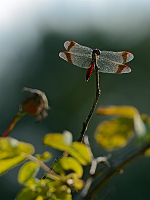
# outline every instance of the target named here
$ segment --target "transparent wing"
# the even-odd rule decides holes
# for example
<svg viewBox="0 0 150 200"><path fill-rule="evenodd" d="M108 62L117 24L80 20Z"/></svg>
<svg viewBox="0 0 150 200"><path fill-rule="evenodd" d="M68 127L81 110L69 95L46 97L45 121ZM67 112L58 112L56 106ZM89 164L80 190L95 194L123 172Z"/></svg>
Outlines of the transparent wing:
<svg viewBox="0 0 150 200"><path fill-rule="evenodd" d="M68 62L69 62L79 67L84 68L88 68L91 62L91 55L89 54L84 54L69 52L60 52L59 55L60 57Z"/></svg>
<svg viewBox="0 0 150 200"><path fill-rule="evenodd" d="M92 54L92 50L93 51L91 48L83 46L73 41L66 41L64 44L65 49L69 52L77 53L88 54Z"/></svg>
<svg viewBox="0 0 150 200"><path fill-rule="evenodd" d="M99 71L105 73L127 73L131 72L131 68L126 65L112 61L106 58L104 58L100 56L98 60L97 58L97 66L100 68Z"/></svg>
<svg viewBox="0 0 150 200"><path fill-rule="evenodd" d="M124 51L120 52L106 51L101 51L100 57L102 58L106 58L112 61L119 63L125 63L131 61L134 57L134 55L132 53Z"/></svg>

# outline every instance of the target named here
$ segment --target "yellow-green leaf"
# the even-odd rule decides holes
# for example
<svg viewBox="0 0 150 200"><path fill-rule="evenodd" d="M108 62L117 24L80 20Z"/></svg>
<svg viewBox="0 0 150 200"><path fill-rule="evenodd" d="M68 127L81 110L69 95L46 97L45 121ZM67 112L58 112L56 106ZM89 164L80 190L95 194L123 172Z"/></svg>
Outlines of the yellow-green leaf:
<svg viewBox="0 0 150 200"><path fill-rule="evenodd" d="M19 155L23 155L24 153L26 154L30 154L34 153L34 147L30 144L22 142L20 142L17 140L13 138L9 137L5 138L0 138L0 160L14 157Z"/></svg>
<svg viewBox="0 0 150 200"><path fill-rule="evenodd" d="M92 158L91 155L92 157L90 149L84 144L79 142L73 142L71 147L69 151L70 155L71 155L77 159L82 165L86 165L90 163Z"/></svg>
<svg viewBox="0 0 150 200"><path fill-rule="evenodd" d="M45 152L41 155L40 154L36 154L36 158L40 160L46 162L44 161L49 161L50 157L51 159L51 154L47 151Z"/></svg>
<svg viewBox="0 0 150 200"><path fill-rule="evenodd" d="M29 144L30 143L19 142L18 149L18 153L19 151L22 155L22 153L29 154L33 154L35 150L34 149L33 145Z"/></svg>
<svg viewBox="0 0 150 200"><path fill-rule="evenodd" d="M37 188L39 185L40 180L38 178L34 177L33 177L29 179L25 182L26 187L27 186L31 188L30 189L36 190L34 189Z"/></svg>
<svg viewBox="0 0 150 200"><path fill-rule="evenodd" d="M53 166L53 170L57 173L61 174L65 174L64 170L61 164L61 159L63 158L61 158L56 162L55 162ZM48 176L49 176L49 175L48 174Z"/></svg>
<svg viewBox="0 0 150 200"><path fill-rule="evenodd" d="M75 180L74 178L74 187L79 190L81 190L84 184L84 181L81 179L76 178Z"/></svg>
<svg viewBox="0 0 150 200"><path fill-rule="evenodd" d="M76 173L71 173L66 176L68 185L72 184L73 186L73 188L74 186L76 190L78 190L82 189L82 188L84 184L84 182L81 178L80 180Z"/></svg>
<svg viewBox="0 0 150 200"><path fill-rule="evenodd" d="M19 172L18 179L20 183L24 183L30 179L30 178L35 177L39 170L39 166L38 163L32 161L28 161L30 162L25 163L22 167Z"/></svg>
<svg viewBox="0 0 150 200"><path fill-rule="evenodd" d="M150 148L149 148L144 152L145 156L149 157L150 155Z"/></svg>
<svg viewBox="0 0 150 200"><path fill-rule="evenodd" d="M65 171L70 170L74 171L76 173L77 177L81 177L83 173L83 169L81 165L75 158L69 157L63 157L59 159L53 166L53 170L61 175L62 173L64 176L65 172Z"/></svg>
<svg viewBox="0 0 150 200"><path fill-rule="evenodd" d="M108 107L101 107L97 109L97 114L104 115L115 115L119 116L132 118L138 113L139 113L137 109L135 107L129 106L110 106Z"/></svg>
<svg viewBox="0 0 150 200"><path fill-rule="evenodd" d="M80 163L75 159L71 157L67 157L65 158L61 158L61 162L60 160L63 169L66 170L71 170L75 172L76 172L77 176L80 177L81 177L83 173L83 169Z"/></svg>
<svg viewBox="0 0 150 200"><path fill-rule="evenodd" d="M39 196L35 199L38 200L44 200L44 197L40 196Z"/></svg>
<svg viewBox="0 0 150 200"><path fill-rule="evenodd" d="M35 199L37 195L35 192L30 189L31 188L25 187L27 188L22 189L18 194L15 199L16 200L35 200Z"/></svg>
<svg viewBox="0 0 150 200"><path fill-rule="evenodd" d="M0 160L0 175L1 175L9 169L19 164L25 160L26 158L23 156L16 156L14 157L2 160Z"/></svg>
<svg viewBox="0 0 150 200"><path fill-rule="evenodd" d="M24 161L26 158L26 154L29 154L34 153L34 147L30 144L22 142L20 142L17 140L13 138L9 137L5 138L0 138L0 174L2 174L8 170L9 169Z"/></svg>
<svg viewBox="0 0 150 200"><path fill-rule="evenodd" d="M69 146L65 143L63 134L57 133L53 134L48 134L44 137L43 142L44 144L60 150L65 151Z"/></svg>
<svg viewBox="0 0 150 200"><path fill-rule="evenodd" d="M141 114L141 119L145 122L149 124L150 124L150 117L149 116L145 114Z"/></svg>
<svg viewBox="0 0 150 200"><path fill-rule="evenodd" d="M95 133L95 138L99 145L100 145L108 151L111 151L117 148L125 146L129 140L129 139L133 137L133 130L134 126L133 124L133 120L129 118L117 118L109 121L105 121L103 122L99 125L98 126Z"/></svg>

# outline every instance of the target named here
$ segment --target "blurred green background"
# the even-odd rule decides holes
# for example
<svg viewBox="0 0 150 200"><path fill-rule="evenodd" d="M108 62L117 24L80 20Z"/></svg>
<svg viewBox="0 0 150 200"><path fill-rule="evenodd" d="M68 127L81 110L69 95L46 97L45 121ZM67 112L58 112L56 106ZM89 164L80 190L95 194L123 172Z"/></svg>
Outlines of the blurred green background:
<svg viewBox="0 0 150 200"><path fill-rule="evenodd" d="M124 50L132 52L136 58L128 64L132 69L131 74L104 74L100 73L100 87L102 92L97 106L118 105L131 105L136 107L142 113L150 114L149 104L150 96L149 90L150 80L150 68L149 64L150 42L150 0L84 0L37 0L28 0L24 1L14 0L10 1L6 0L1 0L0 5L0 108L1 114L0 129L2 134L8 126L16 113L23 96L20 90L24 87L40 89L47 95L51 109L48 117L41 123L34 123L34 117L28 116L23 117L11 133L10 136L22 141L32 143L35 147L37 153L42 153L46 150L50 150L54 154L49 166L60 153L47 147L42 144L42 139L46 133L55 132L71 131L75 140L77 140L81 131L83 122L87 116L95 96L95 77L94 72L88 83L85 79L86 70L77 67L66 62L59 58L58 53L64 50L63 43L67 40L73 40L82 45L103 50L121 51ZM108 186L108 188L112 193L110 200L129 199L144 200L149 199L150 193L150 158L139 158L124 169L124 174L115 176ZM7 200L12 200L22 187L17 181L17 174L20 166L11 170L0 177L0 199ZM94 139L94 132L97 125L105 118L94 115L90 123L87 131L93 152L95 156L100 156L108 154L104 150L97 145ZM112 160L133 148L134 144L132 141L128 146L118 151L112 152ZM42 169L39 174L39 178L43 176ZM101 196L105 195L105 191Z"/></svg>

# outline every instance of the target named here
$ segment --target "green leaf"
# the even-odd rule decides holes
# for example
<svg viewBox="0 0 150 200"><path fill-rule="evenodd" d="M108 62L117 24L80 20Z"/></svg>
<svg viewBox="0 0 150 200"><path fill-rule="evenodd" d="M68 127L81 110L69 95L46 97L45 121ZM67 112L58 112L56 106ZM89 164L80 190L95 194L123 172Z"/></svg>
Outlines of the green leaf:
<svg viewBox="0 0 150 200"><path fill-rule="evenodd" d="M8 159L0 160L0 175L1 175L7 171L9 169L17 165L25 160L26 158L22 156L16 156Z"/></svg>
<svg viewBox="0 0 150 200"><path fill-rule="evenodd" d="M146 128L140 116L138 111L135 107L129 106L110 106L108 107L102 107L98 109L97 108L97 113L103 115L116 115L121 117L130 118L128 119L133 119L134 123L134 129L136 134L138 138L138 142L140 142L140 143L147 138L146 133Z"/></svg>
<svg viewBox="0 0 150 200"><path fill-rule="evenodd" d="M95 133L95 138L99 145L100 145L108 151L111 151L115 149L120 147L124 147L126 145L130 138L132 138L134 133L133 130L134 126L133 124L133 120L129 118L117 118L109 121L105 121L103 122L99 125L98 126Z"/></svg>
<svg viewBox="0 0 150 200"><path fill-rule="evenodd" d="M104 115L115 115L123 117L132 118L138 113L139 113L137 109L135 107L129 106L110 106L108 107L101 107L97 109L97 114Z"/></svg>
<svg viewBox="0 0 150 200"><path fill-rule="evenodd" d="M60 150L65 151L67 150L70 155L71 155L77 159L82 165L86 165L90 163L91 161L91 153L89 148L85 145L81 143L77 142L73 142L71 146L71 143L72 137L70 137L70 132L64 132L64 134L49 134L44 137L43 143L52 147ZM66 139L69 138L68 140Z"/></svg>
<svg viewBox="0 0 150 200"><path fill-rule="evenodd" d="M70 184L77 190L83 189L82 188L84 184L84 181L81 179L79 179L76 173L71 173L66 176L68 185L70 185Z"/></svg>
<svg viewBox="0 0 150 200"><path fill-rule="evenodd" d="M20 142L17 140L13 138L9 137L5 138L0 138L0 160L15 157L13 156L23 155L24 153L29 154L35 153L34 152L34 147L30 144L22 142Z"/></svg>
<svg viewBox="0 0 150 200"><path fill-rule="evenodd" d="M43 161L44 162L49 161L51 157L51 154L47 151L45 152L41 155L40 154L36 154L36 158L39 160Z"/></svg>
<svg viewBox="0 0 150 200"><path fill-rule="evenodd" d="M32 161L28 161L30 162L25 163L22 167L19 172L18 179L19 182L24 184L24 183L33 177L35 177L39 170L39 166L38 163Z"/></svg>
<svg viewBox="0 0 150 200"><path fill-rule="evenodd" d="M65 151L69 146L65 143L63 134L57 133L53 134L48 134L44 137L43 142L44 144L60 150Z"/></svg>
<svg viewBox="0 0 150 200"><path fill-rule="evenodd" d="M149 148L144 152L145 156L150 157L150 148Z"/></svg>
<svg viewBox="0 0 150 200"><path fill-rule="evenodd" d="M53 170L57 173L61 174L59 175L65 174L64 170L61 164L61 159L63 158L61 158L56 162L55 162L53 166ZM49 177L49 174L45 175L48 177Z"/></svg>
<svg viewBox="0 0 150 200"><path fill-rule="evenodd" d="M0 175L7 171L9 169L24 161L26 158L26 154L34 153L34 147L30 144L22 142L20 142L15 139L8 137L6 138L0 138Z"/></svg>
<svg viewBox="0 0 150 200"><path fill-rule="evenodd" d="M75 172L76 172L77 176L80 177L83 175L83 169L79 162L75 159L71 157L67 157L65 158L61 158L60 161L61 165L64 170L71 170Z"/></svg>
<svg viewBox="0 0 150 200"><path fill-rule="evenodd" d="M74 178L74 187L79 190L81 190L84 185L84 181L80 179L76 178L75 180Z"/></svg>
<svg viewBox="0 0 150 200"><path fill-rule="evenodd" d="M81 177L83 174L83 169L81 165L75 158L69 157L63 157L59 159L53 166L53 170L61 175L62 173L64 176L65 172L65 171L70 170L74 171L78 177Z"/></svg>
<svg viewBox="0 0 150 200"><path fill-rule="evenodd" d="M37 195L35 192L30 189L31 188L25 187L27 188L22 189L17 195L15 199L16 200L35 200L35 199Z"/></svg>
<svg viewBox="0 0 150 200"><path fill-rule="evenodd" d="M28 154L33 154L35 151L33 145L29 144L30 143L19 142L18 148L18 152L20 152L20 154L25 154L23 153Z"/></svg>
<svg viewBox="0 0 150 200"><path fill-rule="evenodd" d="M85 144L77 142L73 142L71 147L69 151L70 155L71 155L77 159L82 165L86 165L90 163L92 158L91 152L90 150Z"/></svg>
<svg viewBox="0 0 150 200"><path fill-rule="evenodd" d="M84 181L83 180L78 178L77 174L73 173L70 174L66 176L68 181L67 181L69 185L69 183L70 181L68 180L72 179L73 181L73 188L74 186L76 190L81 190L84 185Z"/></svg>
<svg viewBox="0 0 150 200"><path fill-rule="evenodd" d="M39 196L35 199L38 200L43 200L45 199L41 196Z"/></svg>
<svg viewBox="0 0 150 200"><path fill-rule="evenodd" d="M31 188L29 189L35 190L39 185L40 180L39 179L35 177L32 177L26 181L25 184L27 186Z"/></svg>

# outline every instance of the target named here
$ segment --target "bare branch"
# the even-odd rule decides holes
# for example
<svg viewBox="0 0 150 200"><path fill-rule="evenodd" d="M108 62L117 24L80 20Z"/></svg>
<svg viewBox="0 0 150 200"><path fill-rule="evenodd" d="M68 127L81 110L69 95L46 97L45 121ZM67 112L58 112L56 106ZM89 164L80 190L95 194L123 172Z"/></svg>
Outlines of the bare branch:
<svg viewBox="0 0 150 200"><path fill-rule="evenodd" d="M108 167L103 168L103 169L104 170L100 169L103 174L101 174L101 177L93 187L94 188L91 188L85 196L81 196L83 197L79 199L81 200L89 199L87 200L94 199L94 198L103 188L114 175L119 172L120 174L121 169L131 162L132 161L139 156L143 155L145 151L149 148L150 148L150 143L147 144L140 148L132 150L130 152L123 156L118 159L111 164L111 167L108 168ZM98 171L92 176L96 177L99 173Z"/></svg>
<svg viewBox="0 0 150 200"><path fill-rule="evenodd" d="M80 142L82 142L84 135L86 131L91 118L95 109L100 95L99 80L99 69L95 63L95 67L96 81L96 96L94 100L93 104L91 108L87 118L86 119L84 123L83 121L83 126L80 136L78 140Z"/></svg>

